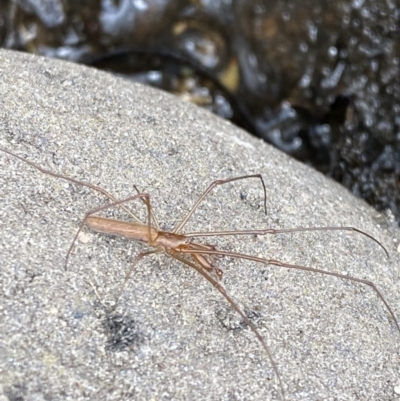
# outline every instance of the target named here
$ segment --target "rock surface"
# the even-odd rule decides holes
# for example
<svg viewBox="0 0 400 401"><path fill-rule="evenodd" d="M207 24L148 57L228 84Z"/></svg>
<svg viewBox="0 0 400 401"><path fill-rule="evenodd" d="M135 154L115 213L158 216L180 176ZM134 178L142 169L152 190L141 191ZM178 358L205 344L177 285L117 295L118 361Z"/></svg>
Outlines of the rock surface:
<svg viewBox="0 0 400 401"><path fill-rule="evenodd" d="M113 314L109 312L135 255L145 249L145 245L84 230L69 259L68 270L63 269L67 251L86 211L106 203L104 197L90 190L47 175L0 151L0 267L0 393L4 399L45 400L196 400L280 400L279 384L270 360L257 339L216 290L196 272L163 254L145 257L135 269ZM49 170L101 186L120 199L135 193L134 185L149 194L162 229L172 230L208 184L217 179L261 172L267 185L268 216L262 212L263 190L256 179L221 186L203 202L183 231L187 232L251 228L341 225L355 226L373 235L388 248L390 258L373 242L360 235L343 232L302 233L272 236L210 238L206 241L224 249L344 273L375 282L400 320L400 288L398 243L399 233L371 208L334 183L215 116L171 96L92 69L48 59L0 50L0 145ZM287 400L393 400L400 385L400 335L379 297L367 286L332 277L218 257L215 262L224 272L222 284L255 324L269 346L284 386ZM141 202L131 202L131 208L144 222L145 212ZM112 208L104 213L115 218L130 219L123 212Z"/></svg>

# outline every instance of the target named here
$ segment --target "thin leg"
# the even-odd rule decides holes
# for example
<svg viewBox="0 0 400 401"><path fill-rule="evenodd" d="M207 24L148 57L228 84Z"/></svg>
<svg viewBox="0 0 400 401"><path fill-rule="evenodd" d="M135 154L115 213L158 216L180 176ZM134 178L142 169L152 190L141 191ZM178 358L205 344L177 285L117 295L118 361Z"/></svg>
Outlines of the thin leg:
<svg viewBox="0 0 400 401"><path fill-rule="evenodd" d="M263 235L270 234L275 235L281 233L306 232L319 231L347 231L356 232L365 236L373 241L383 249L388 259L389 258L389 254L386 248L377 240L371 235L361 230L354 227L345 226L341 227L334 227L328 226L326 227L303 227L284 229L273 229L271 228L259 230L245 230L231 231L209 232L204 232L184 233L188 237L197 237L220 236L249 235Z"/></svg>
<svg viewBox="0 0 400 401"><path fill-rule="evenodd" d="M89 216L93 214L109 208L123 204L136 199L143 199L146 205L148 212L148 217L147 222L149 230L149 240L151 237L151 211L150 196L144 193L143 194L139 194L131 196L125 199L114 202L110 204L98 207L91 210L86 213L80 225L76 234L75 235L67 254L64 267L66 271L67 268L68 260L74 244L85 222Z"/></svg>
<svg viewBox="0 0 400 401"><path fill-rule="evenodd" d="M248 175L237 177L232 178L224 180L219 180L212 182L209 186L199 198L182 221L181 222L176 229L174 229L173 233L179 233L180 231L187 222L194 212L195 210L213 188L231 182L251 178L256 178L260 179L263 187L264 195L264 206L265 214L267 214L266 203L266 189L264 181L261 174L254 174L252 175Z"/></svg>
<svg viewBox="0 0 400 401"><path fill-rule="evenodd" d="M152 209L151 212L152 216L151 216L156 228L157 228L158 231L160 231L160 226L158 222L158 220L156 216L154 211ZM137 187L136 185L133 185L134 188L139 195L141 193ZM145 202L144 202L145 204L147 203Z"/></svg>
<svg viewBox="0 0 400 401"><path fill-rule="evenodd" d="M218 255L241 259L249 260L261 263L265 265L271 265L316 273L332 276L343 279L367 285L371 287L382 301L396 325L400 334L400 326L391 308L382 294L373 282L366 280L353 277L334 272L325 271L320 269L297 265L290 264L271 259L265 259L249 255L239 253L216 250L198 250L187 248L189 249L180 249L179 252L187 254L199 254Z"/></svg>
<svg viewBox="0 0 400 401"><path fill-rule="evenodd" d="M102 188L98 186L82 181L59 174L43 168L40 166L10 151L0 147L0 150L16 158L33 167L43 173L58 178L71 182L77 185L86 187L96 191L104 195L108 198L113 202L117 202L117 199L112 195ZM141 223L140 219L136 216L128 209L123 206L120 207L125 211L137 222Z"/></svg>
<svg viewBox="0 0 400 401"><path fill-rule="evenodd" d="M124 281L117 296L115 305L113 309L115 310L115 309L120 298L125 288L126 284L130 278L137 263L145 256L160 252L163 250L159 249L156 249L151 251L143 252L141 253L136 256L129 270L124 279Z"/></svg>
<svg viewBox="0 0 400 401"><path fill-rule="evenodd" d="M268 347L263 338L259 332L256 327L252 322L239 307L234 301L227 293L224 287L222 286L202 268L178 255L176 252L171 251L167 251L172 257L189 266L196 270L200 274L216 288L228 302L250 328L253 332L262 345L265 350L272 365L276 375L279 381L279 385L281 393L282 399L284 401L285 399L283 384L277 368L277 366Z"/></svg>

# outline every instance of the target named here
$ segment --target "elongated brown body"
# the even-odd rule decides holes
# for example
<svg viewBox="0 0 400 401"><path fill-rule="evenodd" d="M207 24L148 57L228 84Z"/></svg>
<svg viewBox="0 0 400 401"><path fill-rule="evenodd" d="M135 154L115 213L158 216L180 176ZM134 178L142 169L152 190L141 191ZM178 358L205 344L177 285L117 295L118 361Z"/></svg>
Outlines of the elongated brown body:
<svg viewBox="0 0 400 401"><path fill-rule="evenodd" d="M188 237L182 235L166 232L159 231L153 227L149 227L143 224L126 222L118 220L95 216L90 216L84 221L92 230L110 235L114 235L128 239L141 241L155 247L159 246L165 248L175 248L184 245L188 243Z"/></svg>
<svg viewBox="0 0 400 401"><path fill-rule="evenodd" d="M94 231L126 238L126 239L137 240L150 243L154 243L157 237L158 237L158 233L156 229L150 226L150 232L148 226L139 224L101 217L95 216L90 216L86 219L85 223ZM149 232L151 237L149 239Z"/></svg>

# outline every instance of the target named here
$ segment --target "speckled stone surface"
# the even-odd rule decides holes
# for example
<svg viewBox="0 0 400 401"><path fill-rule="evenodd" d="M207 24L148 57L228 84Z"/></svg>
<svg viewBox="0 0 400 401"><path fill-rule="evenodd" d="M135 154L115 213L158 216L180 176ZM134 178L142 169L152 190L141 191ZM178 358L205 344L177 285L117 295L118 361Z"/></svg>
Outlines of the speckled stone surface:
<svg viewBox="0 0 400 401"><path fill-rule="evenodd" d="M86 211L106 203L104 197L90 190L44 174L0 151L0 400L280 400L279 383L264 348L220 294L196 272L163 254L148 256L137 265L114 312L110 312L135 255L146 249L145 245L84 230L70 256L67 272L63 269L67 251ZM355 226L370 233L387 247L390 258L373 242L357 234L338 232L300 233L274 236L207 238L207 242L224 249L347 274L375 282L400 321L399 232L378 213L334 183L215 116L171 96L91 69L53 60L0 50L0 145L52 171L101 186L120 199L135 193L134 185L151 195L152 205L163 230L171 230L212 180L261 172L267 185L268 216L262 210L262 190L257 179L222 186L205 200L184 228L185 232L252 228L341 225ZM219 257L214 261L224 272L222 284L257 327L270 348L284 386L286 400L400 400L400 334L380 299L371 288L332 277ZM144 221L146 212L141 202L131 202L130 209ZM130 220L124 212L114 209L104 212L110 217Z"/></svg>

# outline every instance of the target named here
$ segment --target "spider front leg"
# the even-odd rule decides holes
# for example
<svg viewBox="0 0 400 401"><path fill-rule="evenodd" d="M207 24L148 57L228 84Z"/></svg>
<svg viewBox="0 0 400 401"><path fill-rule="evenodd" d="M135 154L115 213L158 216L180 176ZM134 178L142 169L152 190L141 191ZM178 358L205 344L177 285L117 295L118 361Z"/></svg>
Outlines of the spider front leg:
<svg viewBox="0 0 400 401"><path fill-rule="evenodd" d="M264 197L264 206L265 214L267 214L266 203L266 187L263 179L261 174L251 174L253 175L248 175L231 178L223 180L217 180L211 183L203 193L198 199L188 213L181 222L178 226L173 232L176 233L180 232L180 231L187 222L199 205L210 192L216 187L230 182L252 178L257 178L260 180L263 187Z"/></svg>

